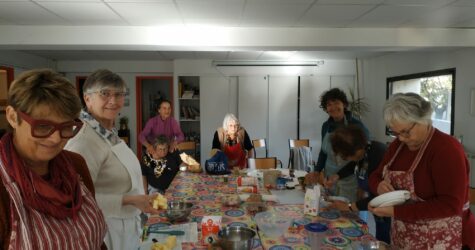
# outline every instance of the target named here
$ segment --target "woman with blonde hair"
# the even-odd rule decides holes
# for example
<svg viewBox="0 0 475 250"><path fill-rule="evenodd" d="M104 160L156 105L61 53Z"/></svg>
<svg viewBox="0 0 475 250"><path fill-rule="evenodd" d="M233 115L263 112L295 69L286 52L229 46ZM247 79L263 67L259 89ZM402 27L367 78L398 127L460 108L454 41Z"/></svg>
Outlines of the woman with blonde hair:
<svg viewBox="0 0 475 250"><path fill-rule="evenodd" d="M238 167L242 169L247 167L247 158L253 158L253 146L251 141L245 129L241 127L238 118L233 114L229 113L225 115L223 122L223 127L217 129L214 135L212 149L218 149L224 152L228 159L228 164L230 168Z"/></svg>

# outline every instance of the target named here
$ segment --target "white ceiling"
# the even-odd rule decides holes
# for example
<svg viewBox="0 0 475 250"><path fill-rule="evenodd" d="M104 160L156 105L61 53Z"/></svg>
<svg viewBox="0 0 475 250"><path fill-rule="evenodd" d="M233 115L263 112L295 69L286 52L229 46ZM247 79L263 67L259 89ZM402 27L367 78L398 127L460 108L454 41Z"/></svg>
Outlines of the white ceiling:
<svg viewBox="0 0 475 250"><path fill-rule="evenodd" d="M289 30L293 31L307 28L336 30L345 29L353 29L382 28L388 30L413 29L423 30L440 29L473 30L475 26L475 0L0 0L0 31L2 27L56 27L107 27L122 28L145 27L195 27L206 26L251 29L259 28ZM300 59L330 58L339 59L345 58L367 57L396 50L407 50L407 48L370 46L366 48L330 49L289 44L278 49L289 51L285 53L275 53L268 47L256 40L254 46L238 50L222 48L209 50L205 47L188 48L182 51L176 48L145 49L121 44L123 49L96 47L97 43L91 42L90 46L70 46L63 48L49 44L34 49L30 46L24 46L18 42L13 44L2 41L0 32L0 49L18 50L54 60L163 60L186 59L245 60ZM30 35L28 39L41 43L41 34ZM347 40L360 38L346 36ZM428 49L424 46L415 49ZM255 33L253 39L261 34Z"/></svg>

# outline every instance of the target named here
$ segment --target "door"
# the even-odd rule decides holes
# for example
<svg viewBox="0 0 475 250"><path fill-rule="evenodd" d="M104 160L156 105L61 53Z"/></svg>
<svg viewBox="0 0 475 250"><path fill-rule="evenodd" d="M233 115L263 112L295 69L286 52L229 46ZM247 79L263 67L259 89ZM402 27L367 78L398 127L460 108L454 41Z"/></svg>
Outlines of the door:
<svg viewBox="0 0 475 250"><path fill-rule="evenodd" d="M170 101L172 105L172 109L174 108L173 97L173 76L136 76L136 92L137 96L136 100L137 114L137 122L136 120L137 128L137 156L141 157L142 153L142 144L140 143L138 138L140 133L145 126L147 121L151 118L158 114L158 104L162 99L166 99ZM172 113L173 116L173 110Z"/></svg>
<svg viewBox="0 0 475 250"><path fill-rule="evenodd" d="M13 68L0 66L0 137L8 130L9 126L8 121L7 123L5 111L7 104L7 100L8 96L7 95L9 87L14 78L14 72Z"/></svg>

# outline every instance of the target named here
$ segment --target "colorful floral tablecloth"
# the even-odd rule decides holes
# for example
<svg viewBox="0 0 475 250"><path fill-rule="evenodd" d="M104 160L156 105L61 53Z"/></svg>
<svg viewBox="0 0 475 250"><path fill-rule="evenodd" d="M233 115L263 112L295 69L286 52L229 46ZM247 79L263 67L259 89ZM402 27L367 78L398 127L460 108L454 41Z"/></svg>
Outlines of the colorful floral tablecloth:
<svg viewBox="0 0 475 250"><path fill-rule="evenodd" d="M251 216L247 213L245 209L241 207L226 207L221 202L222 196L228 194L235 194L237 189L236 178L232 177L227 178L227 182L222 176L212 176L204 174L197 174L183 172L179 173L170 186L165 195L170 200L182 200L192 202L194 206L188 222L197 222L199 225L203 216L217 215L222 216L222 226L242 226L249 227L255 230L256 225ZM165 225L169 225L169 223L162 213L160 216L153 216L149 219L147 224L156 226ZM181 247L185 250L192 249L208 249L208 247L203 245L190 243L183 243ZM258 234L253 241L254 250L263 249L260 242ZM199 232L199 238L201 238L201 233Z"/></svg>
<svg viewBox="0 0 475 250"><path fill-rule="evenodd" d="M354 213L341 213L338 211L321 211L317 217L303 216L303 204L299 205L281 205L268 203L267 211L273 211L281 213L283 215L294 219L293 228L283 235L279 237L269 237L263 232L258 232L254 240L254 249L285 250L290 249L311 250L304 225L313 222L320 222L326 224L329 229L326 234L324 241L324 249L344 249L349 247L353 241L360 241L366 238L374 241L374 237L368 233L368 225ZM181 172L177 176L166 193L166 197L170 200L183 200L191 202L195 204L188 222L197 222L199 225L203 216L208 215L218 215L222 216L222 226L235 225L246 226L256 230L256 225L251 215L247 213L243 206L237 207L227 207L222 205L221 200L222 196L228 194L235 194L237 186L235 177L224 178L219 176L211 176L204 174L197 174ZM153 226L170 225L162 213L160 216L154 216L149 219L148 224ZM207 246L200 245L199 243L182 243L182 249L207 249Z"/></svg>
<svg viewBox="0 0 475 250"><path fill-rule="evenodd" d="M293 228L283 235L279 237L269 237L263 232L259 231L259 235L264 249L275 250L297 249L302 250L311 250L304 225L313 222L317 222L325 224L329 228L325 235L322 249L345 249L351 246L352 241L360 241L365 239L374 240L374 237L368 233L368 227L366 223L360 219L358 215L354 213L342 213L336 210L319 212L319 216L303 216L303 205L276 205L268 208L268 211L274 211L288 218L293 218Z"/></svg>

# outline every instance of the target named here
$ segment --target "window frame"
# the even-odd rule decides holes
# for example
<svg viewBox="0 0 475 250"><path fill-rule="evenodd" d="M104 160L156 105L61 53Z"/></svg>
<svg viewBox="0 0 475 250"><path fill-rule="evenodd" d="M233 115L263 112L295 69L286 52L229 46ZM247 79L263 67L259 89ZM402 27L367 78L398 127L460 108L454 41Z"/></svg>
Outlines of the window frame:
<svg viewBox="0 0 475 250"><path fill-rule="evenodd" d="M451 75L452 77L451 105L450 124L450 135L452 136L454 135L455 115L455 102L456 72L456 68L450 68L446 69L411 74L392 77L388 77L386 83L386 101L392 95L393 83L398 81L415 79L419 78L423 78L434 77L444 75ZM390 136L388 127L386 125L385 135Z"/></svg>

